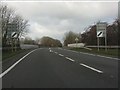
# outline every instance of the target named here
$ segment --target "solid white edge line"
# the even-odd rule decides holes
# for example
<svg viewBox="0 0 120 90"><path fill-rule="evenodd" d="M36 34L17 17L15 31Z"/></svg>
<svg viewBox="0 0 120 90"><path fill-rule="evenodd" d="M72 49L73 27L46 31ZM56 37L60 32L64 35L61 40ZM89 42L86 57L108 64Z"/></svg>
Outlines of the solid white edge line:
<svg viewBox="0 0 120 90"><path fill-rule="evenodd" d="M92 67L89 66L82 63L79 64L90 69L99 73L103 73L103 71L101 71Z"/></svg>
<svg viewBox="0 0 120 90"><path fill-rule="evenodd" d="M33 50L21 58L11 66L6 70L2 73L0 74L0 78L1 78L5 75L11 70L21 61L30 54L36 50L38 50L36 49L34 50Z"/></svg>
<svg viewBox="0 0 120 90"><path fill-rule="evenodd" d="M73 52L78 53L90 55L95 56L106 58L117 60L120 60L119 58L117 58L109 57L100 55L92 54L83 52L71 51L73 50L62 49L64 50Z"/></svg>
<svg viewBox="0 0 120 90"><path fill-rule="evenodd" d="M68 57L64 57L67 59L73 62L76 61Z"/></svg>
<svg viewBox="0 0 120 90"><path fill-rule="evenodd" d="M64 56L65 55L59 54L60 56Z"/></svg>

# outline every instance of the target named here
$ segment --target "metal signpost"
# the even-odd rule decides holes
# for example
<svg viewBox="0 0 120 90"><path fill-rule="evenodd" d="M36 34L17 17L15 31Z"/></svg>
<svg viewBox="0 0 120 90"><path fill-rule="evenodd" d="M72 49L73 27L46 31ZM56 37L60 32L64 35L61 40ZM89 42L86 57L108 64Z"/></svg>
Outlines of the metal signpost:
<svg viewBox="0 0 120 90"><path fill-rule="evenodd" d="M99 52L99 38L101 37L105 37L105 51L107 51L107 38L106 31L107 23L105 22L98 22L97 25L97 38L98 50Z"/></svg>
<svg viewBox="0 0 120 90"><path fill-rule="evenodd" d="M15 46L15 52L17 48L16 43L17 45L17 33L16 32L12 32L12 35L11 36L14 41L14 46L15 44L14 48Z"/></svg>
<svg viewBox="0 0 120 90"><path fill-rule="evenodd" d="M77 43L79 39L76 37L75 39L76 43L76 47L77 47Z"/></svg>

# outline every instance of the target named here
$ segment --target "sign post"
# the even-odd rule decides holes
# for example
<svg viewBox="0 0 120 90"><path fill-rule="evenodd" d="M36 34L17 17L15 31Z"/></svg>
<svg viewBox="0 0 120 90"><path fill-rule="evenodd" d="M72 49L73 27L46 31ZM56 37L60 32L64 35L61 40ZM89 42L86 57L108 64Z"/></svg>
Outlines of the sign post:
<svg viewBox="0 0 120 90"><path fill-rule="evenodd" d="M76 49L77 47L77 43L79 39L77 37L75 38L76 44Z"/></svg>
<svg viewBox="0 0 120 90"><path fill-rule="evenodd" d="M99 45L100 47L99 42L99 38L101 37L105 37L105 51L107 51L107 38L106 31L107 23L105 22L98 22L97 25L97 38L98 50L99 52Z"/></svg>

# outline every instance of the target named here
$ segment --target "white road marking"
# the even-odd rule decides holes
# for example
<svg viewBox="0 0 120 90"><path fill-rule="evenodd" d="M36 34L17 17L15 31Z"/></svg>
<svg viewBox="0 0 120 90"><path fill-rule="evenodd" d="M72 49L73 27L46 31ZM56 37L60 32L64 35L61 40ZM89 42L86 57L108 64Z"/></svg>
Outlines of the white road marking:
<svg viewBox="0 0 120 90"><path fill-rule="evenodd" d="M84 47L82 48L89 50L93 50L91 48Z"/></svg>
<svg viewBox="0 0 120 90"><path fill-rule="evenodd" d="M53 52L51 49L50 52Z"/></svg>
<svg viewBox="0 0 120 90"><path fill-rule="evenodd" d="M57 49L61 49L63 48L59 48Z"/></svg>
<svg viewBox="0 0 120 90"><path fill-rule="evenodd" d="M103 71L101 71L92 67L89 66L82 63L79 64L90 69L99 73L103 73Z"/></svg>
<svg viewBox="0 0 120 90"><path fill-rule="evenodd" d="M93 56L97 56L94 54L88 53L80 52L78 53L90 55Z"/></svg>
<svg viewBox="0 0 120 90"><path fill-rule="evenodd" d="M73 62L76 61L68 57L64 57L67 59Z"/></svg>
<svg viewBox="0 0 120 90"><path fill-rule="evenodd" d="M99 55L97 55L97 56L110 59L120 60L119 58L114 58L105 56Z"/></svg>
<svg viewBox="0 0 120 90"><path fill-rule="evenodd" d="M57 54L59 53L55 52L53 52Z"/></svg>
<svg viewBox="0 0 120 90"><path fill-rule="evenodd" d="M11 66L5 71L4 72L0 74L0 78L1 78L5 75L11 70L19 63L26 57L30 54L36 50L38 50L36 49L34 50L33 50L24 56Z"/></svg>
<svg viewBox="0 0 120 90"><path fill-rule="evenodd" d="M73 52L78 53L85 54L93 56L101 57L110 59L119 60L120 60L119 58L116 58L105 56L93 54L83 52L79 52L71 50L63 49L64 50Z"/></svg>
<svg viewBox="0 0 120 90"><path fill-rule="evenodd" d="M64 56L65 55L59 54L60 56Z"/></svg>

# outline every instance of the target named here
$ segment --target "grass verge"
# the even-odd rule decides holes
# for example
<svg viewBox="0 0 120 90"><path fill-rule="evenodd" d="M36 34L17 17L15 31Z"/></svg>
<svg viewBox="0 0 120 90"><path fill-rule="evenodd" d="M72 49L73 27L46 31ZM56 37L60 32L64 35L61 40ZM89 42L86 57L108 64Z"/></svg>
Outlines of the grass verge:
<svg viewBox="0 0 120 90"><path fill-rule="evenodd" d="M106 52L105 49L101 48L98 52L97 48L90 48L93 50L89 50L84 48L70 48L68 49L80 52L83 52L95 54L100 55L112 57L118 58L118 49L112 49L108 48Z"/></svg>
<svg viewBox="0 0 120 90"><path fill-rule="evenodd" d="M28 51L24 49L20 49L22 50L19 50L15 52L10 51L6 51L2 52L2 61L3 61L8 58L12 57L23 52Z"/></svg>

